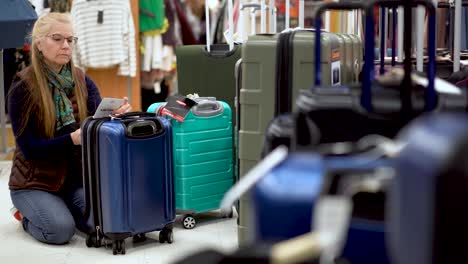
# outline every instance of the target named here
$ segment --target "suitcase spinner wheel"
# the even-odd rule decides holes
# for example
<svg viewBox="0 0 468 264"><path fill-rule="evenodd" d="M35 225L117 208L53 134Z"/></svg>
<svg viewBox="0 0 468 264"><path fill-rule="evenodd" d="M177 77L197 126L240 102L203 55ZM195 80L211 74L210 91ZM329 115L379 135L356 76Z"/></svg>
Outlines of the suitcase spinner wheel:
<svg viewBox="0 0 468 264"><path fill-rule="evenodd" d="M196 225L196 221L194 216L189 214L187 215L185 215L182 219L182 223L184 228L187 229L193 229Z"/></svg>
<svg viewBox="0 0 468 264"><path fill-rule="evenodd" d="M166 242L169 244L173 243L173 233L172 226L166 226L160 231L159 236L159 242L162 243Z"/></svg>
<svg viewBox="0 0 468 264"><path fill-rule="evenodd" d="M126 253L125 248L125 240L114 240L112 243L113 255L121 254L124 255Z"/></svg>
<svg viewBox="0 0 468 264"><path fill-rule="evenodd" d="M92 234L88 234L86 238L86 245L88 248L91 247L99 248L101 245L101 239L98 239L96 233L90 233Z"/></svg>

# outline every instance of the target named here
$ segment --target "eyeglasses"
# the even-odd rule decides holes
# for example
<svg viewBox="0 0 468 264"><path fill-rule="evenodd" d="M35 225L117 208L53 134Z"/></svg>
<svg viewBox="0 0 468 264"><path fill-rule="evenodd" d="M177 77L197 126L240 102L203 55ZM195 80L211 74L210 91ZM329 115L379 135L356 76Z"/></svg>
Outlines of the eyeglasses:
<svg viewBox="0 0 468 264"><path fill-rule="evenodd" d="M63 45L65 38L69 45L77 44L76 43L78 39L79 38L71 36L66 38L63 35L59 34L51 34L53 35L48 35L46 36L52 39L52 40L58 44Z"/></svg>

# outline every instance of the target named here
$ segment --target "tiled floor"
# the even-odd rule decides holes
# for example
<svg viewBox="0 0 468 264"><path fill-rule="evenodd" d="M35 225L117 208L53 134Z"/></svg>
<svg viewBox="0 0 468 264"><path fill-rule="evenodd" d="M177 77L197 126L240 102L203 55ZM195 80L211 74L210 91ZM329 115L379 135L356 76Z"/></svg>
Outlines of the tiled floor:
<svg viewBox="0 0 468 264"><path fill-rule="evenodd" d="M157 242L158 232L148 234L149 239L141 244L133 245L130 238L126 242L126 255L112 256L112 249L98 248L86 248L84 235L79 234L75 235L69 244L59 246L47 245L36 241L23 231L19 223L8 213L11 205L7 183L11 162L0 161L0 242L0 263L28 264L32 263L65 264L84 263L88 264L97 263L101 264L110 263L140 264L171 263L193 252L210 247L227 251L231 251L237 247L237 237L236 218L228 219L218 218L219 214L215 212L199 216L197 228L190 230L184 230L178 221L174 229L174 244L161 244Z"/></svg>

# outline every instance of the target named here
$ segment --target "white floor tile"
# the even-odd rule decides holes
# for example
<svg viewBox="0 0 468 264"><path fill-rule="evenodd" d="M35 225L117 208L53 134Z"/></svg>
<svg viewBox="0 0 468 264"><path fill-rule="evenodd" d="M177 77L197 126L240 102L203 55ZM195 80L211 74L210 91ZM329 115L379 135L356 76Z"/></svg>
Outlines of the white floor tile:
<svg viewBox="0 0 468 264"><path fill-rule="evenodd" d="M76 234L68 244L59 246L47 245L36 241L23 231L19 223L11 216L9 211L12 205L9 194L8 185L8 179L11 162L0 162L0 240L2 244L0 248L0 263L28 264L32 263L63 264L98 264L105 264L109 263L142 264L171 263L176 260L205 248L214 248L226 251L234 250L237 246L237 234L236 219L220 218L218 212L212 212L197 216L197 226L191 230L183 229L179 220L174 224L174 244L159 244L158 239L158 231L148 234L148 240L134 246L130 238L126 240L126 255L113 256L111 248L87 248L85 244L85 237L80 233Z"/></svg>

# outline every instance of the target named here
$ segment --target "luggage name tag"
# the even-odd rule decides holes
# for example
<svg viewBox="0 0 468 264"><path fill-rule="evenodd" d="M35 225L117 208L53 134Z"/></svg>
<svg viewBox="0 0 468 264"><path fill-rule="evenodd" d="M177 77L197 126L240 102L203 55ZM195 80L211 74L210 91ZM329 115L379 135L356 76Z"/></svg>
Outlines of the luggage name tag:
<svg viewBox="0 0 468 264"><path fill-rule="evenodd" d="M350 224L353 204L349 197L342 195L326 195L319 198L315 206L313 218L313 224L312 229L314 232L318 232L320 243L323 249L323 257L329 258L334 258L340 255L343 249Z"/></svg>
<svg viewBox="0 0 468 264"><path fill-rule="evenodd" d="M340 51L338 50L333 50L331 56L332 63L331 64L331 75L332 84L333 86L342 84L341 83L341 67L340 56L341 58Z"/></svg>

